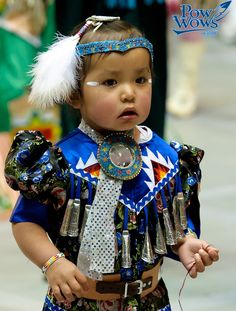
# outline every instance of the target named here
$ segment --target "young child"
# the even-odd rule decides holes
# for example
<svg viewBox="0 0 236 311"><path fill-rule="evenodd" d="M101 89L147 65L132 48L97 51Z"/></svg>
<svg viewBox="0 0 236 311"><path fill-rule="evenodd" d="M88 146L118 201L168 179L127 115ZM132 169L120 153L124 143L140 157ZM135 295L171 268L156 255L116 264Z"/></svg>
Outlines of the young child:
<svg viewBox="0 0 236 311"><path fill-rule="evenodd" d="M180 260L193 278L218 259L218 249L199 239L200 229L198 192L201 176L199 164L203 156L203 150L173 142L170 146L148 128L140 125L147 118L150 109L152 82L152 44L133 26L115 17L91 16L72 37L59 39L47 52L40 55L34 68L31 100L44 106L67 101L81 112L82 119L78 128L53 147L40 133L31 131L19 132L16 136L7 159L5 171L8 184L22 192L11 218L15 238L23 253L45 273L49 286L43 310L171 310L167 290L160 275L160 266L165 255Z"/></svg>

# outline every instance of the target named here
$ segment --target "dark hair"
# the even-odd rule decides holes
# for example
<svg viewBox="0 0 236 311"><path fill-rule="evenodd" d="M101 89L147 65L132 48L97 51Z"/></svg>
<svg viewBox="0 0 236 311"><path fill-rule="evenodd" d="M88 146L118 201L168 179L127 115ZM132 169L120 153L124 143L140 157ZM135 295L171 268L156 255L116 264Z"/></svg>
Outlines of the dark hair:
<svg viewBox="0 0 236 311"><path fill-rule="evenodd" d="M112 40L116 40L121 41L130 38L144 37L144 34L137 28L133 25L125 21L121 20L118 20L110 22L104 22L94 33L94 27L90 26L86 31L82 37L80 41L81 44L98 41ZM90 67L92 55L82 56L83 64L79 71L78 76L80 77L78 83L78 91L80 92L81 83L86 75ZM74 35L83 27L85 23L83 22L74 28L72 34ZM104 57L104 53L101 53L99 56L100 57ZM152 64L150 64L151 68L152 70Z"/></svg>
<svg viewBox="0 0 236 311"><path fill-rule="evenodd" d="M112 40L124 40L129 38L142 37L145 35L137 28L133 25L125 21L121 20L115 20L117 21L108 22L104 22L94 33L94 27L90 26L86 32L85 32L80 41L80 43L84 44L85 43L97 41ZM73 32L73 34L75 34L81 29L84 24L85 23L82 23L76 27Z"/></svg>

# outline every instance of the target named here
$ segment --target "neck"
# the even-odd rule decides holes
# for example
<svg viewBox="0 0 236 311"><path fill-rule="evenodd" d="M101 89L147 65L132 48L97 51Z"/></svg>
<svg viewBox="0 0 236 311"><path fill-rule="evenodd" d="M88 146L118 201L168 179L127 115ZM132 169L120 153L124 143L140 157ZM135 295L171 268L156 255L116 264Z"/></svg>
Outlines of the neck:
<svg viewBox="0 0 236 311"><path fill-rule="evenodd" d="M97 131L88 125L84 119L82 119L80 125L79 124L79 129L81 130L91 138L98 143L98 144L102 142L104 138L105 137L110 134L116 132L120 132L121 134L123 133L132 137L137 142L138 142L140 134L137 127L134 127L136 128L125 131L113 131L105 129L100 131Z"/></svg>

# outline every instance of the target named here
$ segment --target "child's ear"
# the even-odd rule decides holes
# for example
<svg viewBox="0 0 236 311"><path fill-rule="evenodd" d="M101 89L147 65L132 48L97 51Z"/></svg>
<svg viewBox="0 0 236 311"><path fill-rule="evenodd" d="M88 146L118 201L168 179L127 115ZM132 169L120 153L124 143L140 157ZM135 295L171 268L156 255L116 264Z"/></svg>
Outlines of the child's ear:
<svg viewBox="0 0 236 311"><path fill-rule="evenodd" d="M79 91L75 92L74 92L71 97L69 103L72 107L76 109L80 109L80 107L81 103L80 105L81 96Z"/></svg>

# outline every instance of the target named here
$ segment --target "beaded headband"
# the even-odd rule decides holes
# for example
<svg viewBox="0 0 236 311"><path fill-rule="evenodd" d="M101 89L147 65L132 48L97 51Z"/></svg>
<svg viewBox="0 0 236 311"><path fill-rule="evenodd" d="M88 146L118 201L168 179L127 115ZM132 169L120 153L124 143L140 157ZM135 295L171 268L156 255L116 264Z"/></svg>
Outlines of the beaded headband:
<svg viewBox="0 0 236 311"><path fill-rule="evenodd" d="M132 38L120 41L113 40L109 40L80 44L80 40L90 26L94 27L93 32L94 32L105 23L114 22L121 19L119 17L101 16L92 16L86 19L86 22L76 35L67 37L63 36L58 36L57 41L49 47L47 51L37 56L35 65L34 64L30 73L33 78L32 83L31 92L29 98L30 102L43 108L52 106L56 103L66 103L73 93L77 90L79 77L78 74L79 69L84 65L81 56L89 55L97 53L106 53L114 51L119 52L124 52L134 48L146 48L149 52L153 61L153 48L151 43L144 37Z"/></svg>
<svg viewBox="0 0 236 311"><path fill-rule="evenodd" d="M137 37L139 38L131 38L120 41L118 40L110 40L94 42L84 43L86 44L77 44L76 48L76 52L78 56L83 56L90 55L98 53L121 52L124 52L134 48L147 48L153 61L153 47L151 43L146 38L142 37Z"/></svg>

